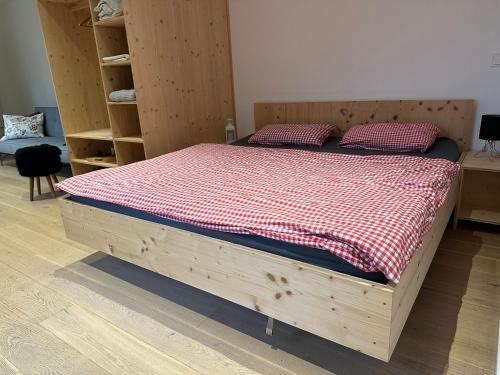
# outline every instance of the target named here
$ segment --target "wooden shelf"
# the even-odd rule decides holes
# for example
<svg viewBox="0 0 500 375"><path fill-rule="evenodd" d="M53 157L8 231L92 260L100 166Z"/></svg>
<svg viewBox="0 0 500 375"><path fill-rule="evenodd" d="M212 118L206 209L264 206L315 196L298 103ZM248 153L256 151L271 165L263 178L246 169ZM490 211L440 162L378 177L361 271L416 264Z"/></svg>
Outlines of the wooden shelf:
<svg viewBox="0 0 500 375"><path fill-rule="evenodd" d="M116 163L102 162L93 161L89 161L86 159L73 158L72 160L71 158L71 162L81 164L90 165L105 168L113 168L118 166L118 164Z"/></svg>
<svg viewBox="0 0 500 375"><path fill-rule="evenodd" d="M107 140L112 141L112 133L110 128L106 128L102 129L99 129L70 134L67 134L66 137L71 138L91 139L102 140Z"/></svg>
<svg viewBox="0 0 500 375"><path fill-rule="evenodd" d="M122 142L139 143L143 143L143 139L141 135L136 135L136 136L118 137L114 139L115 141Z"/></svg>
<svg viewBox="0 0 500 375"><path fill-rule="evenodd" d="M480 209L477 209L465 207L461 207L458 215L459 219L492 224L500 224L500 211Z"/></svg>
<svg viewBox="0 0 500 375"><path fill-rule="evenodd" d="M95 22L93 26L104 27L124 27L125 25L125 21L124 16L118 16L120 17L115 17Z"/></svg>
<svg viewBox="0 0 500 375"><path fill-rule="evenodd" d="M114 102L108 101L107 104L110 105L137 105L137 102L136 101L120 102Z"/></svg>
<svg viewBox="0 0 500 375"><path fill-rule="evenodd" d="M102 68L103 67L118 67L131 66L131 64L130 60L128 60L126 61L109 62L101 63Z"/></svg>
<svg viewBox="0 0 500 375"><path fill-rule="evenodd" d="M115 149L119 165L125 165L136 162L145 160L145 155L144 146L142 143L128 142L115 142Z"/></svg>

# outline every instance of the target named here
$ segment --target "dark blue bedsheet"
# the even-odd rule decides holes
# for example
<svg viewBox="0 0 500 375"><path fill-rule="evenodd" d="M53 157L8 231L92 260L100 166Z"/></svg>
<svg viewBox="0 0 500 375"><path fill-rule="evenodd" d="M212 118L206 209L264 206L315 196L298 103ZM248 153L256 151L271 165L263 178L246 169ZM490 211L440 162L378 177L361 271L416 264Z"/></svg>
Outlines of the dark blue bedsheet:
<svg viewBox="0 0 500 375"><path fill-rule="evenodd" d="M403 153L383 151L369 150L354 149L342 147L338 145L341 138L330 138L321 146L308 146L286 145L275 146L267 145L265 147L274 148L295 149L310 151L335 153L366 156L369 155L399 155L416 156L430 158L439 158L451 161L458 161L460 157L460 151L456 142L451 139L442 137L437 139L433 146L424 153L419 152L409 153ZM248 139L252 136L248 136L233 143L235 145L249 147L264 147L263 145L253 144L248 143Z"/></svg>
<svg viewBox="0 0 500 375"><path fill-rule="evenodd" d="M161 224L234 243L299 261L361 278L370 281L386 284L387 280L381 272L363 272L341 258L326 251L288 243L253 235L234 234L203 229L190 225L167 219L142 211L111 203L71 195L70 199L76 202L94 207ZM349 149L338 146L339 138L334 138L327 141L322 147L312 146L273 146L273 148L288 148L312 151L362 155L392 155L398 153ZM425 153L404 153L408 155L435 158L441 158L456 162L461 154L455 141L445 138L441 138ZM234 145L253 147L263 147L258 145L248 144L248 136L234 143Z"/></svg>

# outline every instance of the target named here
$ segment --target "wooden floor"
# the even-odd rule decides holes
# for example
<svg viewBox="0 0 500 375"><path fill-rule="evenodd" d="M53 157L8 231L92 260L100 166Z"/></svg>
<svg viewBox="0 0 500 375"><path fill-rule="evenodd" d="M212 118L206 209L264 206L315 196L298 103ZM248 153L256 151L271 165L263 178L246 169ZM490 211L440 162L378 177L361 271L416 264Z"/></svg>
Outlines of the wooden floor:
<svg viewBox="0 0 500 375"><path fill-rule="evenodd" d="M57 204L47 195L31 204L28 200L28 181L19 177L13 166L3 166L0 172L0 374L254 374L444 374L493 374L495 370L500 308L500 233L485 227L461 226L460 230L447 232L390 363L385 364L277 321L273 338L265 335L266 317L139 268L98 253L65 239Z"/></svg>

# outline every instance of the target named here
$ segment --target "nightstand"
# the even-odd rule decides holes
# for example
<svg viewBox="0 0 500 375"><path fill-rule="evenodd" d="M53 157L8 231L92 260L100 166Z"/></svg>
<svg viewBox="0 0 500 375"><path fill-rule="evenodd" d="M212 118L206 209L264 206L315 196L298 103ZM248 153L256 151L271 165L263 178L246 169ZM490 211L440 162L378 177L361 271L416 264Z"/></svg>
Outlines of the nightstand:
<svg viewBox="0 0 500 375"><path fill-rule="evenodd" d="M460 190L454 222L454 227L456 227L458 219L500 225L500 158L490 159L487 153L483 153L467 152L462 159Z"/></svg>

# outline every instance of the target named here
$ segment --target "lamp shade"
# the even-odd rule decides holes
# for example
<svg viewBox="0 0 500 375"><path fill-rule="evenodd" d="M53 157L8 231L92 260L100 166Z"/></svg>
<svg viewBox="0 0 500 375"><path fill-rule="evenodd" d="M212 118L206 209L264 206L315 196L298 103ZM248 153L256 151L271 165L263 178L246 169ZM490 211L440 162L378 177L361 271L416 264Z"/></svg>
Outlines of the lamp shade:
<svg viewBox="0 0 500 375"><path fill-rule="evenodd" d="M480 130L479 139L484 140L496 141L500 140L500 115L483 115Z"/></svg>

